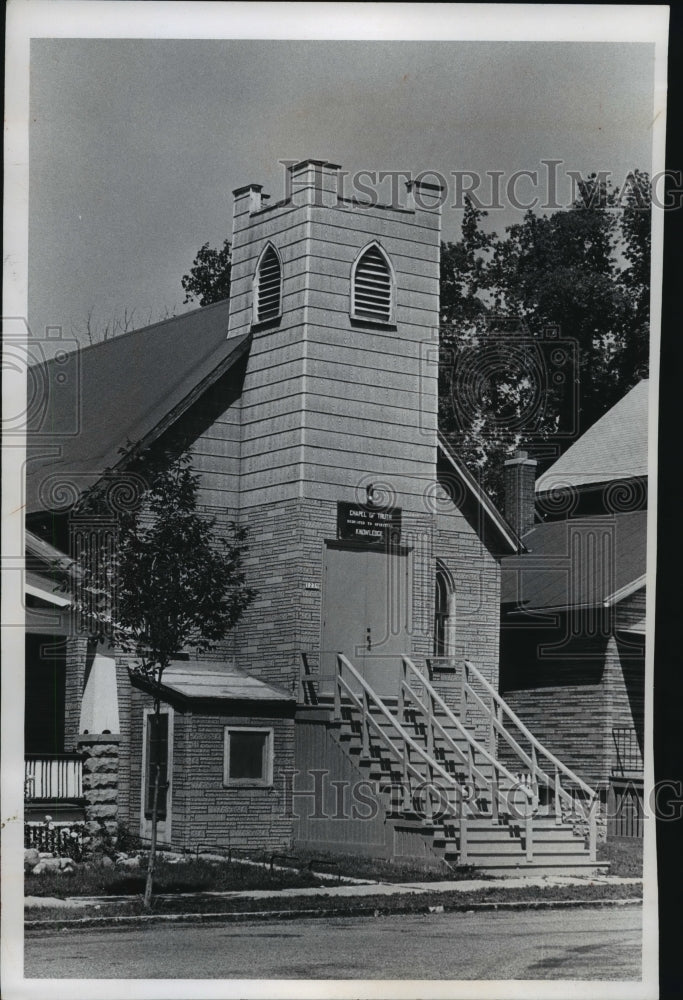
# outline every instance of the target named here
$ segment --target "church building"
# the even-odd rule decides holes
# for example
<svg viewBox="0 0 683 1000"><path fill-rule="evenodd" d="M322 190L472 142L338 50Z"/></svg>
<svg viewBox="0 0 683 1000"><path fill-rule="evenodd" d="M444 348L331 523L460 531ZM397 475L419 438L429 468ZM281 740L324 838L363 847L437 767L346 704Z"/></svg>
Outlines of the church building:
<svg viewBox="0 0 683 1000"><path fill-rule="evenodd" d="M31 370L32 387L45 404L36 408L30 432L27 486L27 651L26 736L27 816L78 814L150 837L151 759L164 764L159 840L177 849L225 848L276 851L296 847L477 866L493 872L595 869L595 829L588 786L518 725L498 694L501 559L523 553L523 543L437 431L440 189L410 182L406 207L364 203L340 196L339 166L315 159L291 166L288 197L272 204L257 183L235 190L230 301L218 303L80 350L70 392L61 387L59 357ZM111 467L139 475L129 456L168 448L189 452L201 478L200 505L222 531L233 521L247 528L246 580L259 594L238 625L216 652L201 656L181 651L163 676L163 723L153 730L150 692L129 675L129 656L75 632L66 592L54 580L69 578L76 546L93 528L79 511L78 498Z"/></svg>

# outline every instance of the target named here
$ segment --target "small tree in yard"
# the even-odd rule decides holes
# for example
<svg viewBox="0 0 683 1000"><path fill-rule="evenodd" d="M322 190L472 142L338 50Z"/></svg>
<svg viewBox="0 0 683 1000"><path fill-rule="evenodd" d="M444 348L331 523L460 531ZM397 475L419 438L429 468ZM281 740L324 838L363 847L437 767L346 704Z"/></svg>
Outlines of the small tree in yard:
<svg viewBox="0 0 683 1000"><path fill-rule="evenodd" d="M245 530L230 522L228 539L215 534L216 522L197 511L198 476L191 471L189 454L176 459L158 458L145 480L133 473L110 471L79 505L79 517L87 513L96 525L98 516L115 525L114 535L94 532L95 542L83 547L77 558L80 576L75 605L87 613L91 629L123 650L133 653L136 661L130 672L144 680L154 698L153 732L159 732L163 674L173 657L188 647L198 652L210 651L235 626L257 593L246 585L242 563L245 550ZM145 908L151 907L157 839L161 760L150 760L150 768L154 766L150 848L144 899ZM129 492L137 485L135 502L115 503L112 498Z"/></svg>

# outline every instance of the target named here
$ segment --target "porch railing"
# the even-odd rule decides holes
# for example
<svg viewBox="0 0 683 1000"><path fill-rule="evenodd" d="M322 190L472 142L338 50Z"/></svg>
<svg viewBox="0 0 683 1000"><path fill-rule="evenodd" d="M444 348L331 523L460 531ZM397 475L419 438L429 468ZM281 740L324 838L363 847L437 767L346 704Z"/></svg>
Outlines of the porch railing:
<svg viewBox="0 0 683 1000"><path fill-rule="evenodd" d="M512 766L513 770L522 767L517 780L527 781L537 802L540 788L544 789L558 825L566 818L587 825L590 859L595 861L597 844L597 817L599 797L597 792L539 742L489 682L470 661L463 661L460 666L460 718L465 719L469 710L485 732L489 752L515 762ZM418 675L428 695L432 717L436 709L445 716L452 725L459 725L459 721L433 688L430 682L408 658L403 657L404 682L410 672Z"/></svg>
<svg viewBox="0 0 683 1000"><path fill-rule="evenodd" d="M643 760L640 746L635 728L631 726L621 726L612 728L612 736L615 748L616 760L613 769L613 774L623 776L626 772L643 773Z"/></svg>
<svg viewBox="0 0 683 1000"><path fill-rule="evenodd" d="M82 774L82 754L75 752L66 752L51 755L27 754L25 760L24 801L29 802L44 800L55 801L69 801L81 799L83 795Z"/></svg>

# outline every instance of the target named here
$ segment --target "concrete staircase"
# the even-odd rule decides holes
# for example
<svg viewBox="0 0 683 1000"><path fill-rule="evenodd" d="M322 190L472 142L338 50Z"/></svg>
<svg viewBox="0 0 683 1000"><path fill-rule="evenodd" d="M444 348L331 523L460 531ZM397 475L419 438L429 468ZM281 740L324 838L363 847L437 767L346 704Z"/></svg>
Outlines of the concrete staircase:
<svg viewBox="0 0 683 1000"><path fill-rule="evenodd" d="M420 670L405 656L399 698L381 698L346 658L340 655L333 704L337 741L381 797L389 821L425 841L431 854L453 865L470 865L490 875L549 874L594 874L607 868L596 863L596 793L539 744L473 665L464 666L460 711L455 713L434 689L426 670Z"/></svg>

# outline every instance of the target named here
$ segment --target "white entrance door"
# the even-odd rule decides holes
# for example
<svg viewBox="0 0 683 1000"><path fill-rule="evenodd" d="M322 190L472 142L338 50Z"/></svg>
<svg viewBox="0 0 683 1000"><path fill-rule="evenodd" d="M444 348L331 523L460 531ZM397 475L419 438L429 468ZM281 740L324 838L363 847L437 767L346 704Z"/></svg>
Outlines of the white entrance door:
<svg viewBox="0 0 683 1000"><path fill-rule="evenodd" d="M410 562L408 553L390 553L380 550L328 546L325 553L321 663L321 692L331 693L336 666L336 653L342 652L380 695L397 696L402 654L410 651L411 590L410 585Z"/></svg>

